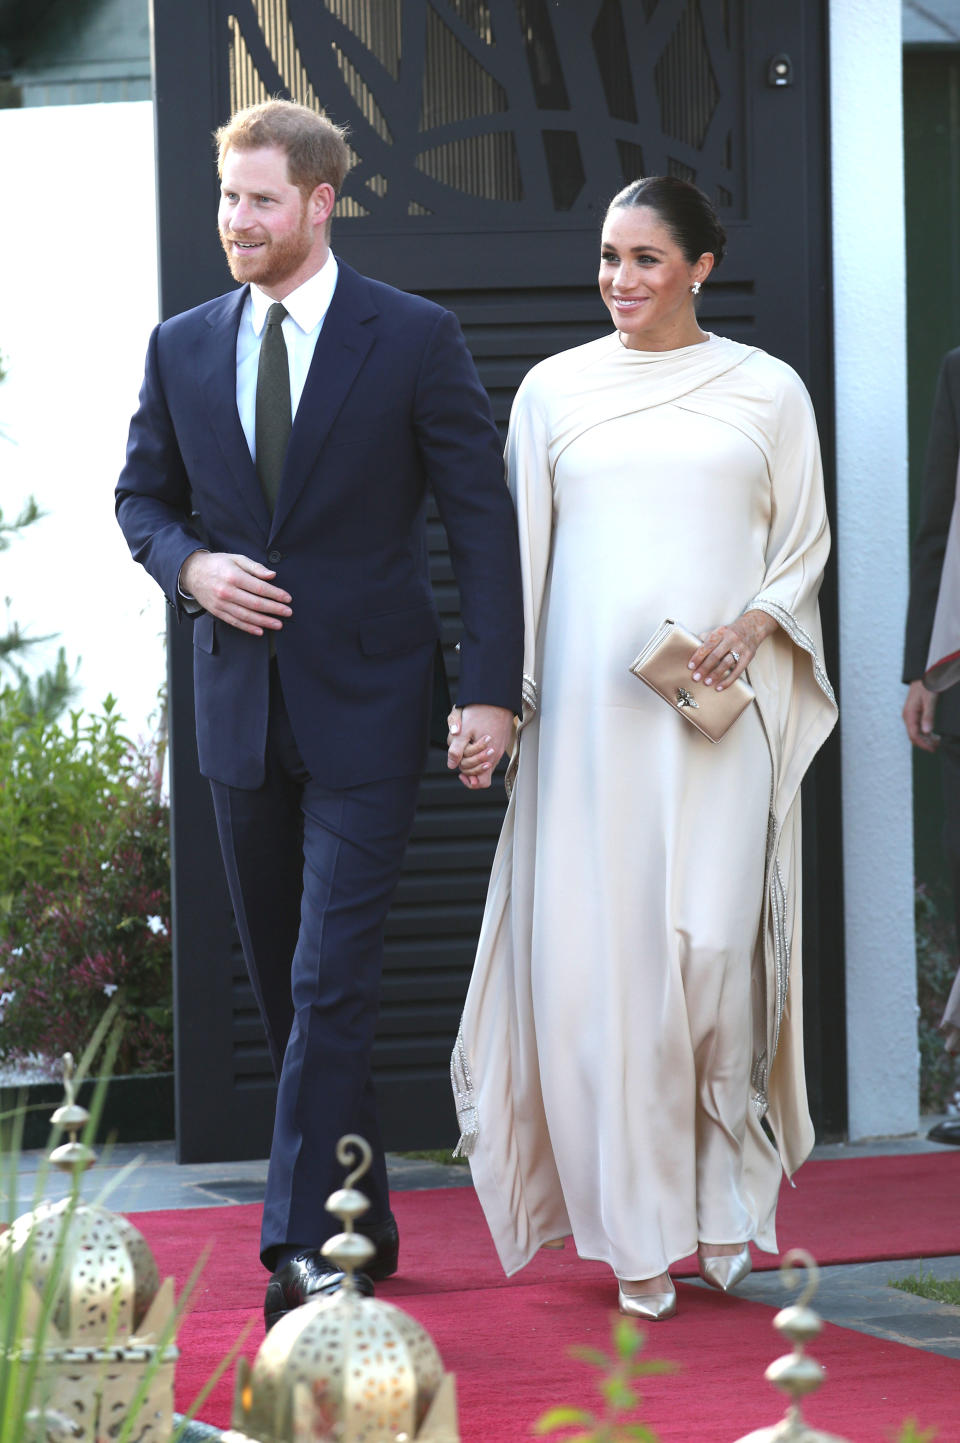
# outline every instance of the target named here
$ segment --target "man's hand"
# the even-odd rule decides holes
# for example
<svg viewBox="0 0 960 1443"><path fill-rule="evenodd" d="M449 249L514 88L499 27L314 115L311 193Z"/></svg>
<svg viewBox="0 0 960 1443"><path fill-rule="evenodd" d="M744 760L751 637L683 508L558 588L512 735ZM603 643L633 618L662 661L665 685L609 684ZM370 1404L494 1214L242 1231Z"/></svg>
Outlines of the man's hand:
<svg viewBox="0 0 960 1443"><path fill-rule="evenodd" d="M908 735L912 744L920 749L930 752L935 752L939 744L939 738L934 731L934 719L937 694L927 689L921 680L916 680L910 683L902 714Z"/></svg>
<svg viewBox="0 0 960 1443"><path fill-rule="evenodd" d="M181 568L179 582L181 590L194 598L207 611L217 618L247 633L262 636L264 629L276 631L282 629L282 619L292 616L290 594L270 584L275 572L242 555L197 550L190 555Z"/></svg>
<svg viewBox="0 0 960 1443"><path fill-rule="evenodd" d="M470 705L462 709L454 706L448 718L448 769L460 769L460 781L469 789L490 788L493 771L510 744L512 737L513 715L507 708L482 705Z"/></svg>

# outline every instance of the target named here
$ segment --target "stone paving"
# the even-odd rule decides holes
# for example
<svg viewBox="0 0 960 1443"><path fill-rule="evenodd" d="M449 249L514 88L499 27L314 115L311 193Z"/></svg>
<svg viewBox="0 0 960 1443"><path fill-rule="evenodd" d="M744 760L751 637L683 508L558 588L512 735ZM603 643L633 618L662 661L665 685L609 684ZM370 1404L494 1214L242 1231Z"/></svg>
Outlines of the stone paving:
<svg viewBox="0 0 960 1443"><path fill-rule="evenodd" d="M960 1280L960 1256L823 1267L813 1307L828 1321L879 1337L960 1359L960 1307L941 1304L902 1292L890 1286L891 1280L916 1272L931 1272L936 1278ZM84 1194L122 1212L234 1205L262 1200L266 1173L266 1161L177 1165L173 1142L104 1147ZM391 1187L397 1190L471 1186L469 1168L389 1155L388 1164ZM814 1158L854 1158L881 1154L953 1151L927 1141L925 1133L938 1118L926 1118L917 1137L817 1145ZM738 1295L773 1306L782 1306L791 1300L776 1272L753 1274L738 1290ZM35 1187L44 1167L44 1154L31 1151L22 1155L16 1212L33 1207ZM53 1172L44 1180L43 1195L51 1200L64 1194L66 1179ZM960 1240L960 1202L958 1198L958 1236Z"/></svg>

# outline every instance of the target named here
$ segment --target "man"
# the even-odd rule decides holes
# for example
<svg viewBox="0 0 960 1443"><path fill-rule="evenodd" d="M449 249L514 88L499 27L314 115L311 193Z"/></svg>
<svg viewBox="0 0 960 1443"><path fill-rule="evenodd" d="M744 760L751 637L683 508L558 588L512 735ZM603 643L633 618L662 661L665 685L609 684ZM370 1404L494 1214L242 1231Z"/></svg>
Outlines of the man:
<svg viewBox="0 0 960 1443"><path fill-rule="evenodd" d="M909 685L902 715L911 743L923 750L940 754L945 822L943 840L955 905L957 935L960 940L960 684L938 694L925 687L924 680L950 525L957 491L960 450L960 348L947 353L942 362L929 434L923 485L920 521L912 552L910 597L906 627L903 679ZM960 975L958 971L941 1024L949 1052L960 1048ZM952 1118L932 1128L929 1135L935 1141L960 1144L960 1119Z"/></svg>
<svg viewBox="0 0 960 1443"><path fill-rule="evenodd" d="M159 583L179 618L193 614L197 738L201 772L210 779L231 900L279 1083L260 1252L272 1274L265 1306L267 1326L315 1293L334 1290L343 1279L318 1251L335 1226L323 1205L342 1179L333 1154L339 1135L358 1131L373 1145L374 1163L365 1183L372 1207L360 1225L376 1246L370 1279L396 1271L398 1246L369 1071L379 997L383 927L412 822L426 750L439 625L428 578L423 507L429 483L446 526L460 590L463 622L459 711L447 763L456 769L465 747L483 739L482 762L463 760L462 782L485 787L507 744L521 695L522 625L516 528L489 406L453 315L436 306L358 275L328 250L330 219L349 161L343 133L323 116L289 102L271 101L240 112L217 134L221 241L238 290L164 322L151 335L143 385L117 490L117 516L134 556Z"/></svg>

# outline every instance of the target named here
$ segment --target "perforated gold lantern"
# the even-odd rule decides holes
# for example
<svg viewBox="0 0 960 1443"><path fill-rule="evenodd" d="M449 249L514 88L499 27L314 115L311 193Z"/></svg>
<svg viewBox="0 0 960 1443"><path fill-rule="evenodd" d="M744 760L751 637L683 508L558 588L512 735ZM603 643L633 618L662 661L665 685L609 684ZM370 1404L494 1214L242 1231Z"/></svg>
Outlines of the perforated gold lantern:
<svg viewBox="0 0 960 1443"><path fill-rule="evenodd" d="M38 1354L37 1421L69 1422L73 1437L83 1443L99 1443L126 1416L148 1370L154 1370L138 1414L135 1436L144 1443L167 1443L172 1433L174 1368L177 1352L171 1340L174 1309L173 1279L168 1278L161 1287L155 1262L144 1238L131 1223L103 1207L71 1197L56 1203L45 1202L17 1219L0 1238L0 1291L14 1298L19 1317L16 1330L18 1363L29 1365ZM73 1060L68 1053L64 1059L67 1100L52 1118L68 1130L72 1140L52 1152L50 1161L65 1172L91 1165L95 1155L75 1137L89 1115L73 1101ZM44 1323L45 1299L53 1305Z"/></svg>
<svg viewBox="0 0 960 1443"><path fill-rule="evenodd" d="M345 1230L325 1245L323 1253L348 1275L339 1293L297 1307L270 1330L251 1367L243 1359L238 1366L232 1430L223 1435L223 1443L373 1443L460 1443L453 1376L444 1372L441 1358L427 1331L397 1307L357 1293L352 1273L373 1257L373 1243L352 1229L370 1203L353 1185L370 1164L370 1147L359 1137L342 1138L336 1156L348 1166L360 1151L363 1161L327 1203L327 1209L342 1220Z"/></svg>

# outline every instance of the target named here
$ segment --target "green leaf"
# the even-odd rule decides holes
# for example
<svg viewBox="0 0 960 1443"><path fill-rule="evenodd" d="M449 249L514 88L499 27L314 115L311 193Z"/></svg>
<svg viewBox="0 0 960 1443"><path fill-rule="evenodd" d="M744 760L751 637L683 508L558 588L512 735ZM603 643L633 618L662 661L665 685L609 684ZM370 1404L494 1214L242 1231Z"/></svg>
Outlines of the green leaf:
<svg viewBox="0 0 960 1443"><path fill-rule="evenodd" d="M643 1348L645 1341L645 1335L633 1319L623 1318L617 1320L614 1326L614 1346L619 1357L626 1360L635 1357Z"/></svg>
<svg viewBox="0 0 960 1443"><path fill-rule="evenodd" d="M568 1406L560 1406L547 1411L533 1424L533 1430L536 1434L541 1435L566 1427L577 1426L592 1427L596 1421L593 1415L586 1411Z"/></svg>
<svg viewBox="0 0 960 1443"><path fill-rule="evenodd" d="M921 1431L915 1419L909 1418L905 1422L901 1431L897 1438L896 1443L933 1443L938 1436L938 1430L934 1428L929 1430Z"/></svg>
<svg viewBox="0 0 960 1443"><path fill-rule="evenodd" d="M586 1346L574 1346L569 1349L569 1355L579 1361L607 1370L614 1366L614 1360L608 1355L598 1349Z"/></svg>
<svg viewBox="0 0 960 1443"><path fill-rule="evenodd" d="M631 1367L631 1376L635 1377L665 1375L678 1372L681 1366L672 1360L640 1360Z"/></svg>
<svg viewBox="0 0 960 1443"><path fill-rule="evenodd" d="M636 1407L638 1400L636 1393L626 1385L622 1378L614 1373L601 1382L601 1394L612 1408L622 1412Z"/></svg>

